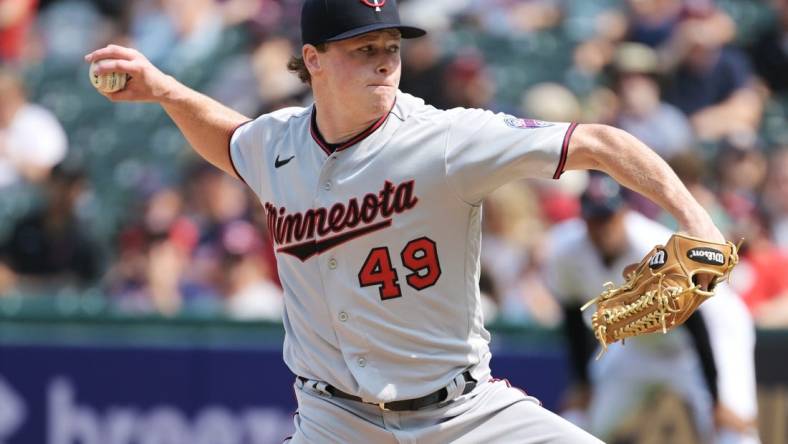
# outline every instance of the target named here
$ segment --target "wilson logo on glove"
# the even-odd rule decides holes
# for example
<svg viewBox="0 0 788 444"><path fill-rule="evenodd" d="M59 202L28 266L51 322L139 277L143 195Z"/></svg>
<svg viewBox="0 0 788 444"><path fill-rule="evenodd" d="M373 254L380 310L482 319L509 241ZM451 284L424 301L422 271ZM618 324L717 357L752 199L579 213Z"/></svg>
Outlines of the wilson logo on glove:
<svg viewBox="0 0 788 444"><path fill-rule="evenodd" d="M661 267L666 264L667 258L667 254L665 250L658 250L651 258L649 261L649 267L652 269L656 269Z"/></svg>
<svg viewBox="0 0 788 444"><path fill-rule="evenodd" d="M695 248L687 251L687 257L692 260L698 262L711 265L724 265L725 257L723 253L717 250L710 248Z"/></svg>

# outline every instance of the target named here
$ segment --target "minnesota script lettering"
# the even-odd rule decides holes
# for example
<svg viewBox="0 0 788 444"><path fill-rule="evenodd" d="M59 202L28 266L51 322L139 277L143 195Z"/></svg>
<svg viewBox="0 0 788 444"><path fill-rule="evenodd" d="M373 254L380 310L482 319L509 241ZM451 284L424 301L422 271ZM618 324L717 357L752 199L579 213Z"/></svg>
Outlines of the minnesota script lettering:
<svg viewBox="0 0 788 444"><path fill-rule="evenodd" d="M269 229L278 252L293 255L302 261L356 238L389 227L392 222L392 216L414 208L418 202L418 198L414 195L414 179L396 185L386 180L379 193L369 193L360 198L352 198L346 203L337 203L329 208L310 209L305 212L288 213L285 207L278 207L268 202L264 204Z"/></svg>

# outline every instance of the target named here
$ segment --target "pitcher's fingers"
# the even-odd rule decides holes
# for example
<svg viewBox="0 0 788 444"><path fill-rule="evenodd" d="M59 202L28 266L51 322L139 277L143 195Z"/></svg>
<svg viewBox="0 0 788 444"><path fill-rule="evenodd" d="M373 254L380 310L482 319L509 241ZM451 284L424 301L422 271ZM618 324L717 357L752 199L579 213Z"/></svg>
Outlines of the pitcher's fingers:
<svg viewBox="0 0 788 444"><path fill-rule="evenodd" d="M92 52L85 56L85 60L88 62L110 58L114 59L131 60L138 54L134 49L112 44Z"/></svg>
<svg viewBox="0 0 788 444"><path fill-rule="evenodd" d="M102 60L97 63L95 71L96 75L101 75L114 72L127 73L133 75L139 75L143 69L139 63L125 60Z"/></svg>
<svg viewBox="0 0 788 444"><path fill-rule="evenodd" d="M712 283L715 277L714 275L706 273L700 273L694 276L694 280L696 284L700 286L703 290L708 291L711 283Z"/></svg>
<svg viewBox="0 0 788 444"><path fill-rule="evenodd" d="M135 93L127 87L120 91L112 93L101 93L108 99L113 102L134 101L139 99L135 97Z"/></svg>

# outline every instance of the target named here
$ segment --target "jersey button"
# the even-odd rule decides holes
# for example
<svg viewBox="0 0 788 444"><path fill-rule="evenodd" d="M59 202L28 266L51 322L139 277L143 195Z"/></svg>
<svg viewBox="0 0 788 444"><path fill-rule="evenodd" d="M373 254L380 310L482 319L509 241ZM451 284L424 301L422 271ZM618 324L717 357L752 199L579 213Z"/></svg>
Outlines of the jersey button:
<svg viewBox="0 0 788 444"><path fill-rule="evenodd" d="M342 322L346 322L348 320L349 316L346 312L340 312L338 315L338 319Z"/></svg>
<svg viewBox="0 0 788 444"><path fill-rule="evenodd" d="M327 191L329 191L330 190L332 186L330 181L327 181L323 186L323 188Z"/></svg>
<svg viewBox="0 0 788 444"><path fill-rule="evenodd" d="M337 267L337 261L335 258L331 258L328 262L328 267L332 270L336 269Z"/></svg>
<svg viewBox="0 0 788 444"><path fill-rule="evenodd" d="M366 359L363 357L359 357L361 358L358 358L357 362L360 367L365 367L367 362L366 363Z"/></svg>

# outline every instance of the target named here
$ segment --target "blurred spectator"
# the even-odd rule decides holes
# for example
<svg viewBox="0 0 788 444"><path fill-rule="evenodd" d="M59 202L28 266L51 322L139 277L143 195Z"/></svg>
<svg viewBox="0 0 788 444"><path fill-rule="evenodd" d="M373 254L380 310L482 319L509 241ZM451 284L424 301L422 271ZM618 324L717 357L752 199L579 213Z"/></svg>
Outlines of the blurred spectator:
<svg viewBox="0 0 788 444"><path fill-rule="evenodd" d="M8 272L13 274L19 291L37 294L58 291L65 288L83 288L95 282L100 274L100 251L85 226L76 213L76 208L86 189L85 177L80 172L67 169L59 166L53 170L51 178L44 184L45 198L44 205L21 219L16 223L4 245L0 245L0 262L5 262L7 267L5 280L9 280Z"/></svg>
<svg viewBox="0 0 788 444"><path fill-rule="evenodd" d="M762 77L773 91L779 93L788 93L788 44L788 0L772 0L774 22L756 41L749 49L751 55L758 74Z"/></svg>
<svg viewBox="0 0 788 444"><path fill-rule="evenodd" d="M567 171L562 176L559 182L543 180L538 181L534 181L534 189L537 194L540 205L541 212L545 222L551 225L579 216L580 208L578 198L579 194L585 186L588 175L586 171Z"/></svg>
<svg viewBox="0 0 788 444"><path fill-rule="evenodd" d="M0 0L0 63L12 63L21 61L25 47L26 37L35 19L38 0Z"/></svg>
<svg viewBox="0 0 788 444"><path fill-rule="evenodd" d="M41 1L42 7L37 21L36 44L42 48L33 47L35 57L44 59L50 65L74 66L79 64L83 54L111 40L117 32L116 23L102 15L95 2L87 0L61 0L52 2Z"/></svg>
<svg viewBox="0 0 788 444"><path fill-rule="evenodd" d="M724 234L728 235L731 223L730 218L713 190L707 186L706 182L711 174L698 152L688 151L673 156L668 162L671 167L693 196L710 214L715 224ZM668 213L663 213L662 223L674 229L679 229L674 219Z"/></svg>
<svg viewBox="0 0 788 444"><path fill-rule="evenodd" d="M512 29L516 33L532 33L552 29L560 25L563 18L562 2L555 0L533 0L524 2L516 2L503 9Z"/></svg>
<svg viewBox="0 0 788 444"><path fill-rule="evenodd" d="M288 106L300 106L299 97L310 93L303 83L289 72L282 69L296 49L289 41L283 38L273 38L265 41L255 49L252 55L253 70L257 81L257 92L263 103L263 112L270 112Z"/></svg>
<svg viewBox="0 0 788 444"><path fill-rule="evenodd" d="M656 76L658 69L657 54L649 47L635 43L624 43L617 49L613 63L614 88L620 97L620 109L616 122L617 126L627 131L645 143L664 158L667 159L689 149L693 142L692 130L688 121L682 112L675 107L661 101L661 90Z"/></svg>
<svg viewBox="0 0 788 444"><path fill-rule="evenodd" d="M549 82L534 85L525 91L522 96L520 105L520 109L523 116L530 118L552 122L576 122L581 120L582 113L581 104L575 95L567 88L560 84Z"/></svg>
<svg viewBox="0 0 788 444"><path fill-rule="evenodd" d="M183 215L183 204L179 193L172 189L165 188L154 193L149 200L141 220L122 231L118 240L119 258L107 276L107 287L117 306L129 313L158 313L171 316L183 310L193 312L207 311L216 315L220 310L220 299L216 289L207 284L214 275L198 281L192 280L187 272L190 268L190 259L199 238L198 227Z"/></svg>
<svg viewBox="0 0 788 444"><path fill-rule="evenodd" d="M768 236L768 229L764 219L757 211L739 217L733 231L733 238L745 240L740 252L740 264L733 270L730 280L731 284L741 295L751 312L758 326L768 328L779 328L788 327L788 257L788 251L777 247Z"/></svg>
<svg viewBox="0 0 788 444"><path fill-rule="evenodd" d="M493 102L496 90L494 81L490 74L483 57L474 50L462 51L450 62L443 74L443 91L442 95L447 102L443 105L447 108L461 107L472 108L483 108L498 112L503 110Z"/></svg>
<svg viewBox="0 0 788 444"><path fill-rule="evenodd" d="M716 177L719 183L717 192L720 201L727 213L735 219L748 215L755 211L758 204L759 195L766 176L767 168L766 158L760 149L754 134L739 134L739 137L730 137L725 140L715 160Z"/></svg>
<svg viewBox="0 0 788 444"><path fill-rule="evenodd" d="M666 99L687 114L699 139L715 141L739 132L755 132L759 127L762 108L761 100L753 87L753 78L749 61L740 50L726 45L731 36L720 30L719 20L725 15L714 9L690 16L682 22L680 30L675 33L673 41L661 53L660 61L663 69L669 69L675 64L666 93Z"/></svg>
<svg viewBox="0 0 788 444"><path fill-rule="evenodd" d="M241 229L231 230L237 226L245 227L244 223L250 216L250 202L249 195L241 182L204 163L200 162L190 170L185 213L197 228L198 238L190 257L189 267L184 271L184 279L205 288L209 288L218 295L226 285L226 271L223 266L228 250L227 240L234 241L233 233L246 233ZM265 276L271 276L274 270L263 262ZM256 240L248 240L250 246L243 247L258 254L257 250L253 249ZM229 248L230 253L241 248L237 245L233 248ZM240 291L237 284L233 284L235 292Z"/></svg>
<svg viewBox="0 0 788 444"><path fill-rule="evenodd" d="M21 78L12 71L0 67L0 141L0 189L23 180L31 182L41 182L47 178L52 168L65 158L67 150L67 139L64 130L53 114L43 107L28 102Z"/></svg>
<svg viewBox="0 0 788 444"><path fill-rule="evenodd" d="M589 76L595 76L600 73L602 69L610 63L614 55L616 45L626 37L628 24L627 19L623 14L616 10L608 10L594 17L594 36L578 43L573 55L573 62L579 73Z"/></svg>
<svg viewBox="0 0 788 444"><path fill-rule="evenodd" d="M540 216L539 203L534 193L523 183L512 183L501 187L486 198L484 204L484 240L482 244L481 261L482 267L487 273L491 283L490 287L496 290L495 298L500 308L499 317L507 321L534 322L545 325L555 324L557 317L557 308L537 277L538 273L539 251L538 239L544 230Z"/></svg>
<svg viewBox="0 0 788 444"><path fill-rule="evenodd" d="M483 7L493 3L488 1L468 0L436 0L427 2L416 0L402 0L398 2L400 14L403 22L407 22L426 30L435 35L446 32L451 32L450 27L466 20L466 16L472 16L469 20L477 24L475 19L478 14L475 4L479 4ZM504 0L503 3L509 0Z"/></svg>
<svg viewBox="0 0 788 444"><path fill-rule="evenodd" d="M657 46L669 39L680 21L683 9L683 0L627 0L626 4L629 17L629 40L642 43L651 46Z"/></svg>
<svg viewBox="0 0 788 444"><path fill-rule="evenodd" d="M186 212L199 228L200 237L197 248L220 249L222 231L227 224L247 218L249 214L249 198L242 183L207 164L200 162L192 167L188 174Z"/></svg>
<svg viewBox="0 0 788 444"><path fill-rule="evenodd" d="M770 221L771 229L771 237L779 248L788 251L788 147L775 151L769 159L769 171L763 192L763 203Z"/></svg>
<svg viewBox="0 0 788 444"><path fill-rule="evenodd" d="M182 313L204 313L217 315L223 312L237 319L281 319L282 295L276 280L272 277L276 270L271 263L270 246L248 221L248 198L239 182L200 162L189 171L189 188L185 202L182 193L170 188L159 189L149 198L142 218L123 231L119 239L119 260L107 277L107 285L118 306L128 312L156 312L167 315Z"/></svg>
<svg viewBox="0 0 788 444"><path fill-rule="evenodd" d="M17 280L16 275L10 267L0 258L0 297L6 296L12 294L16 288Z"/></svg>
<svg viewBox="0 0 788 444"><path fill-rule="evenodd" d="M299 25L300 19L301 0L217 0L220 12L227 26L232 26L242 23L252 32L256 39L266 39L273 36L283 37L295 41L300 39Z"/></svg>
<svg viewBox="0 0 788 444"><path fill-rule="evenodd" d="M174 73L183 72L189 69L198 69L201 62L218 50L224 26L222 15L215 0L139 0L133 4L131 23L131 36L137 49L146 54L150 61L166 70Z"/></svg>
<svg viewBox="0 0 788 444"><path fill-rule="evenodd" d="M249 54L241 54L227 61L218 73L210 88L210 95L242 113L255 116L289 106L301 106L304 96L311 93L299 79L283 68L296 49L288 40L277 36L263 41Z"/></svg>
<svg viewBox="0 0 788 444"><path fill-rule="evenodd" d="M465 12L469 14L477 21L479 26L487 33L497 35L512 35L533 33L553 28L560 24L563 17L562 2L555 0L535 0L523 1L501 0L473 0Z"/></svg>
<svg viewBox="0 0 788 444"><path fill-rule="evenodd" d="M403 46L403 56L408 62L403 65L400 87L402 91L424 99L426 103L441 109L446 109L450 107L445 96L444 88L438 88L434 86L442 84L446 64L442 57L439 46L434 36L428 34L423 38L408 40Z"/></svg>
<svg viewBox="0 0 788 444"><path fill-rule="evenodd" d="M264 243L255 229L251 224L245 221L237 221L228 225L223 233L222 240L224 248L224 253L221 267L225 278L223 293L227 295L226 312L230 317L243 320L264 319L275 321L281 320L283 305L283 297L281 288L270 278L271 269L266 262L266 258L263 253Z"/></svg>
<svg viewBox="0 0 788 444"><path fill-rule="evenodd" d="M189 266L189 259L196 228L183 219L170 228L166 237L154 236L148 247L147 254L146 275L148 296L159 313L166 315L173 315L182 312L194 312L201 311L207 306L210 314L218 314L218 303L219 297L213 290L202 283L189 280L185 273Z"/></svg>
<svg viewBox="0 0 788 444"><path fill-rule="evenodd" d="M270 18L268 19L275 23L281 16L281 9L276 1L260 0L217 0L225 21L229 25L234 25L253 20L259 16L264 15L263 10Z"/></svg>
<svg viewBox="0 0 788 444"><path fill-rule="evenodd" d="M724 45L733 39L735 32L735 24L727 14L716 6L714 0L627 0L627 10L629 17L629 40L668 50L663 56L670 62L668 67L672 68L674 61L685 51L690 50L693 43Z"/></svg>
<svg viewBox="0 0 788 444"><path fill-rule="evenodd" d="M490 295L500 308L499 315L508 320L516 319L521 320L527 318L526 304L517 284L527 263L527 234L537 227L530 225L539 220L532 217L537 209L521 184L507 184L489 195L483 203L483 232L484 240L481 253L481 266L495 291ZM484 321L493 321L489 317Z"/></svg>

